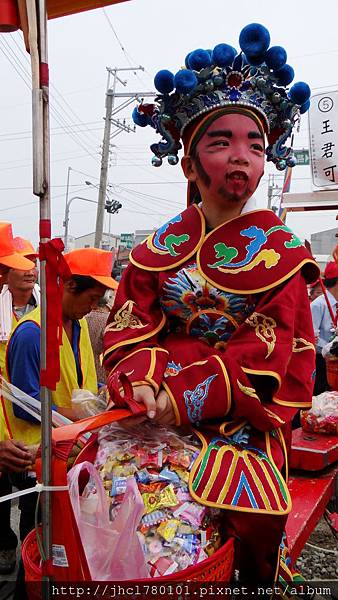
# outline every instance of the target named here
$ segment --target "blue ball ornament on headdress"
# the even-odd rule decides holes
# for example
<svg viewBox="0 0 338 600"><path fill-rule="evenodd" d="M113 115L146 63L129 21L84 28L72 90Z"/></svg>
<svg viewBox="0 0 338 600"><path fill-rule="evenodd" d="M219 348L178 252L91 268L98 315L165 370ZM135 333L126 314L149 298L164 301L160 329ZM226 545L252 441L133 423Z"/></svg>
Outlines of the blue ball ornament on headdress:
<svg viewBox="0 0 338 600"><path fill-rule="evenodd" d="M252 23L243 28L240 34L239 39L239 43L242 50L247 56L260 56L264 54L268 48L270 43L270 35L268 30L263 26L257 23Z"/></svg>
<svg viewBox="0 0 338 600"><path fill-rule="evenodd" d="M194 72L190 70L184 69L179 70L174 77L174 83L177 93L187 94L193 90L197 86L198 82L197 78Z"/></svg>
<svg viewBox="0 0 338 600"><path fill-rule="evenodd" d="M198 71L211 65L211 57L208 51L203 49L198 49L193 51L189 54L188 61L189 68Z"/></svg>
<svg viewBox="0 0 338 600"><path fill-rule="evenodd" d="M268 49L265 55L265 62L267 66L271 69L276 70L281 69L285 65L287 58L287 54L284 48L280 46L273 46Z"/></svg>
<svg viewBox="0 0 338 600"><path fill-rule="evenodd" d="M307 100L302 106L301 104L300 110L300 114L303 114L309 110L310 106L310 100Z"/></svg>
<svg viewBox="0 0 338 600"><path fill-rule="evenodd" d="M289 98L296 104L301 106L307 101L308 101L311 95L311 90L307 83L303 82L296 82L291 88L289 92Z"/></svg>
<svg viewBox="0 0 338 600"><path fill-rule="evenodd" d="M294 70L290 65L286 64L283 67L275 72L275 75L280 85L285 86L289 85L293 80L294 78Z"/></svg>
<svg viewBox="0 0 338 600"><path fill-rule="evenodd" d="M132 115L133 122L137 125L141 127L144 127L148 125L149 124L149 120L147 116L144 114L139 112L137 107L136 106L133 110Z"/></svg>
<svg viewBox="0 0 338 600"><path fill-rule="evenodd" d="M191 52L187 54L185 58L184 63L186 68L189 69L189 59Z"/></svg>
<svg viewBox="0 0 338 600"><path fill-rule="evenodd" d="M252 56L245 54L248 64L249 64L253 66L260 66L264 61L265 63L265 55L256 56Z"/></svg>
<svg viewBox="0 0 338 600"><path fill-rule="evenodd" d="M220 67L223 67L231 65L237 53L236 49L231 46L227 44L223 43L216 45L214 49L212 54L213 64Z"/></svg>
<svg viewBox="0 0 338 600"><path fill-rule="evenodd" d="M168 70L160 70L156 75L154 79L154 84L156 89L162 94L168 94L173 91L174 87L174 75Z"/></svg>

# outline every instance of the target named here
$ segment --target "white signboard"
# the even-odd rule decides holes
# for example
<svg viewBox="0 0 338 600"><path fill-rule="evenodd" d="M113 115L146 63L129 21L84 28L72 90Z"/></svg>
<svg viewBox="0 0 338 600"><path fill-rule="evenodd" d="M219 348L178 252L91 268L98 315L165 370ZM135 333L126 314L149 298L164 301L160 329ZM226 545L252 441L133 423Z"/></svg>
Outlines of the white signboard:
<svg viewBox="0 0 338 600"><path fill-rule="evenodd" d="M309 112L309 125L310 147L312 178L314 186L323 189L334 189L338 188L338 91L332 91L319 94L312 96Z"/></svg>

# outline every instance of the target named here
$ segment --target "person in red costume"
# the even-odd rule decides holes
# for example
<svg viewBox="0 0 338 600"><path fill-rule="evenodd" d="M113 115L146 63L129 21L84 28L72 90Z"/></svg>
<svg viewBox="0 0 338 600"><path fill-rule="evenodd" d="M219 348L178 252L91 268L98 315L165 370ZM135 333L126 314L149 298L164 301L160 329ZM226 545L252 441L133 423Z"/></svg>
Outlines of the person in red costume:
<svg viewBox="0 0 338 600"><path fill-rule="evenodd" d="M269 47L268 32L263 26L252 24L243 29L240 36L241 53L236 56L231 46L220 44L211 52L200 50L190 53L186 60L187 67L171 78L168 71L160 71L154 79L160 93L154 105L140 105L134 115L135 123L154 126L162 136L161 142L152 146L155 166L159 166L166 155L171 164L177 163L182 140L185 151L181 164L188 183L188 208L161 227L143 243L131 252L129 265L122 278L104 336L104 363L107 373L107 384L113 399L118 395L116 372L126 373L133 386L134 398L146 405L148 418L165 425L191 426L203 442L202 450L191 471L188 491L197 502L224 510L224 533L240 539L235 564L242 582L292 581L284 533L291 502L286 481L286 466L292 419L299 409L311 406L315 358L314 338L306 285L319 278L318 266L297 237L271 210L256 209L253 195L264 172L265 154L280 169L295 163L291 150L285 144L310 93L306 84L296 84L287 92L277 77L281 64L282 47Z"/></svg>

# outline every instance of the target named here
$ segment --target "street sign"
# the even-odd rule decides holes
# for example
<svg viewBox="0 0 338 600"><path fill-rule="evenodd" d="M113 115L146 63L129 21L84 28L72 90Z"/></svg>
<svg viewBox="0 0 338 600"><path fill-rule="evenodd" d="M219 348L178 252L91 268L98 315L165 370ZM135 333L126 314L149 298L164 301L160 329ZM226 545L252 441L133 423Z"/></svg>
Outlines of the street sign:
<svg viewBox="0 0 338 600"><path fill-rule="evenodd" d="M132 233L121 233L120 238L120 245L125 247L125 248L129 249L133 248L134 236L134 234Z"/></svg>
<svg viewBox="0 0 338 600"><path fill-rule="evenodd" d="M312 96L309 112L310 147L312 178L314 186L323 189L338 189L338 143L336 143L338 139L338 91L326 92Z"/></svg>
<svg viewBox="0 0 338 600"><path fill-rule="evenodd" d="M309 157L309 150L304 148L302 149L295 149L293 152L297 160L297 166L302 165L309 165L310 162Z"/></svg>

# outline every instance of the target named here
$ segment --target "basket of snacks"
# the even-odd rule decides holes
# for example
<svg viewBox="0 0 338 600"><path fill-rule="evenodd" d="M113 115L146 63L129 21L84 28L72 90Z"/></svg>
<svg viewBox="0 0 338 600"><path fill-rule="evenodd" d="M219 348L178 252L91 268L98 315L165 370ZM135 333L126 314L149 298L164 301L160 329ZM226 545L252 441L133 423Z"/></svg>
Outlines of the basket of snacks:
<svg viewBox="0 0 338 600"><path fill-rule="evenodd" d="M125 408L113 408L112 410L54 431L53 474L52 485L62 486L68 483L69 490L52 492L53 527L52 532L53 561L41 566L36 537L32 531L24 544L29 550L23 557L28 580L37 579L39 574L52 576L55 581L91 581L95 580L124 581L147 580L155 577L157 581L231 581L233 572L234 540L222 538L222 511L198 504L190 495L188 484L190 470L199 452L199 441L192 435L183 436L176 430L143 423L136 429L126 430L119 423L133 413ZM72 449L79 437L95 431L79 453L71 470L67 474L67 462ZM135 413L140 411L140 405L129 404Z"/></svg>

